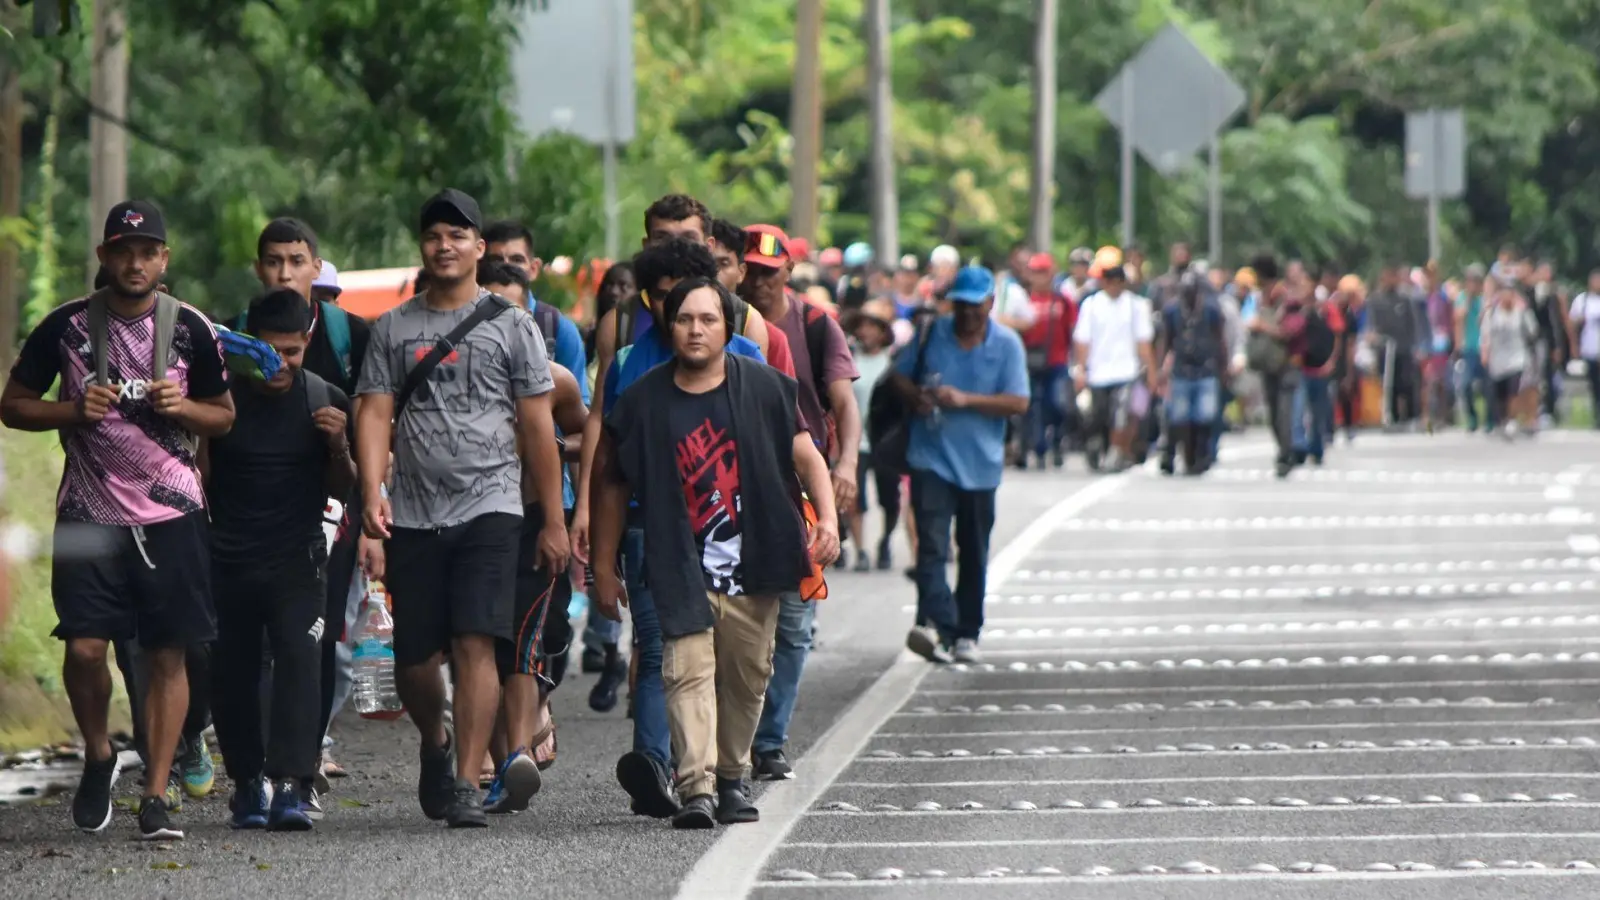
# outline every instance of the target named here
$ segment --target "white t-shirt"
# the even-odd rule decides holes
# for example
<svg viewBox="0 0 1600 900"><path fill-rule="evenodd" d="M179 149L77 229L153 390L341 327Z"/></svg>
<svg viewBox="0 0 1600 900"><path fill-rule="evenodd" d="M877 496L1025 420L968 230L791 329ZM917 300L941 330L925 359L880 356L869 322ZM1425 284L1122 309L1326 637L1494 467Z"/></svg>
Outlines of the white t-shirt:
<svg viewBox="0 0 1600 900"><path fill-rule="evenodd" d="M1600 360L1600 294L1594 294L1586 291L1573 299L1569 309L1569 315L1572 322L1580 326L1580 356L1586 360Z"/></svg>
<svg viewBox="0 0 1600 900"><path fill-rule="evenodd" d="M991 309L991 318L1003 318L1017 322L1022 330L1030 328L1036 323L1036 313L1029 296L1029 291L1008 274L997 280L996 300Z"/></svg>
<svg viewBox="0 0 1600 900"><path fill-rule="evenodd" d="M1085 299L1080 307L1073 338L1075 343L1088 345L1089 349L1085 365L1088 384L1092 387L1103 387L1125 383L1137 378L1140 368L1138 344L1153 341L1154 329L1150 300L1127 290L1114 299L1102 290Z"/></svg>

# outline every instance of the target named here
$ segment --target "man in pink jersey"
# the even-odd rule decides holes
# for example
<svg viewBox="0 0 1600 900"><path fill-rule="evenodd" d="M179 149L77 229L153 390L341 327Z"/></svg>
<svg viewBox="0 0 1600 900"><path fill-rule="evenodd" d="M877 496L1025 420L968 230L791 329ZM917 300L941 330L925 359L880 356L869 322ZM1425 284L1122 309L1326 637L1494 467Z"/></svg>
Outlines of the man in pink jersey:
<svg viewBox="0 0 1600 900"><path fill-rule="evenodd" d="M220 345L209 320L191 306L180 306L164 366L155 366L157 292L169 260L162 214L150 203L131 201L115 205L108 216L98 253L111 285L95 295L106 304L105 354L109 384L98 383L88 297L54 309L28 337L0 397L0 422L15 430L60 432L66 455L54 539L52 594L59 623L54 634L66 643L64 681L85 745L85 767L72 807L73 822L83 831L100 832L110 823L118 763L106 733L111 692L106 650L112 640L138 639L149 667L145 727L149 772L168 772L188 706L185 647L215 639L207 518L195 455L196 438L226 435L234 419ZM139 811L140 834L146 840L182 839L184 833L171 822L163 777L149 777ZM59 378L59 400L43 398Z"/></svg>

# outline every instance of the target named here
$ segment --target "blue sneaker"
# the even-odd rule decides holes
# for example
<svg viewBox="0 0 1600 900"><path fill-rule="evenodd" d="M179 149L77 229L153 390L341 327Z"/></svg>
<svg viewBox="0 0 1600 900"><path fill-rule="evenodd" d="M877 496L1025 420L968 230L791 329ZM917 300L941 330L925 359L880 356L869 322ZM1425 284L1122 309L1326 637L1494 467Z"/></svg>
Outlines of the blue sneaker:
<svg viewBox="0 0 1600 900"><path fill-rule="evenodd" d="M268 807L267 784L264 778L259 777L238 785L229 802L229 807L232 813L231 828L238 830L253 830L266 828L268 821Z"/></svg>
<svg viewBox="0 0 1600 900"><path fill-rule="evenodd" d="M534 760L525 748L519 748L510 754L498 773L484 802L484 811L495 814L513 813L527 810L531 798L542 788L542 777Z"/></svg>
<svg viewBox="0 0 1600 900"><path fill-rule="evenodd" d="M314 823L303 807L297 783L285 780L274 784L274 793L268 814L266 826L268 831L310 831Z"/></svg>

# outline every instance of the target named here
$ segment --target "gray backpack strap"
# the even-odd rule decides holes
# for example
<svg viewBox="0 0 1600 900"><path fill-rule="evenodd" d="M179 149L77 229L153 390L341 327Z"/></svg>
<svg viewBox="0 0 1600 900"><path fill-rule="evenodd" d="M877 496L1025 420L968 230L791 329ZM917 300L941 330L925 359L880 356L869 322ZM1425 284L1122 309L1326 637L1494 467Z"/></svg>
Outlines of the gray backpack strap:
<svg viewBox="0 0 1600 900"><path fill-rule="evenodd" d="M87 297L87 321L94 367L95 383L102 386L109 385L107 342L108 331L106 302L101 292L97 291Z"/></svg>
<svg viewBox="0 0 1600 900"><path fill-rule="evenodd" d="M153 343L154 348L151 380L165 380L171 361L172 342L180 307L177 299L163 292L156 292L156 299Z"/></svg>
<svg viewBox="0 0 1600 900"><path fill-rule="evenodd" d="M318 410L332 405L330 387L327 381L310 371L303 369L301 371L304 377L307 396L307 404L309 412L314 413Z"/></svg>

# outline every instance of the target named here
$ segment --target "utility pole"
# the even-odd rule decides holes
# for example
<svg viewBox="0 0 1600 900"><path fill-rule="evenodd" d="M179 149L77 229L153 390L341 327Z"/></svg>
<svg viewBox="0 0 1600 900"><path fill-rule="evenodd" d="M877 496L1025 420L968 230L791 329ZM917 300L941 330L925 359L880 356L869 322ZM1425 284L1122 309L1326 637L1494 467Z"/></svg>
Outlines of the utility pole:
<svg viewBox="0 0 1600 900"><path fill-rule="evenodd" d="M818 174L822 125L822 104L820 48L824 0L796 0L795 52L790 129L793 142L793 161L791 174L792 202L788 231L791 236L815 240L818 221Z"/></svg>
<svg viewBox="0 0 1600 900"><path fill-rule="evenodd" d="M19 70L12 56L0 52L0 220L21 217L22 144L21 137L23 103ZM0 365L8 370L13 359L19 326L20 272L18 247L15 242L0 238ZM0 0L0 21L15 34L21 30L12 0Z"/></svg>
<svg viewBox="0 0 1600 900"><path fill-rule="evenodd" d="M1053 213L1057 120L1057 57L1059 10L1057 0L1038 0L1033 92L1034 104L1030 244L1036 252L1050 252L1053 242Z"/></svg>
<svg viewBox="0 0 1600 900"><path fill-rule="evenodd" d="M94 248L98 245L101 226L111 207L127 198L127 134L123 126L128 117L128 52L125 0L94 0L90 90L91 110L89 120L90 160L89 243L87 277L90 283L99 268Z"/></svg>
<svg viewBox="0 0 1600 900"><path fill-rule="evenodd" d="M890 56L890 0L868 0L865 19L868 49L869 87L869 112L871 124L871 207L873 242L879 263L886 268L894 267L899 256L897 180L893 141L893 95Z"/></svg>

